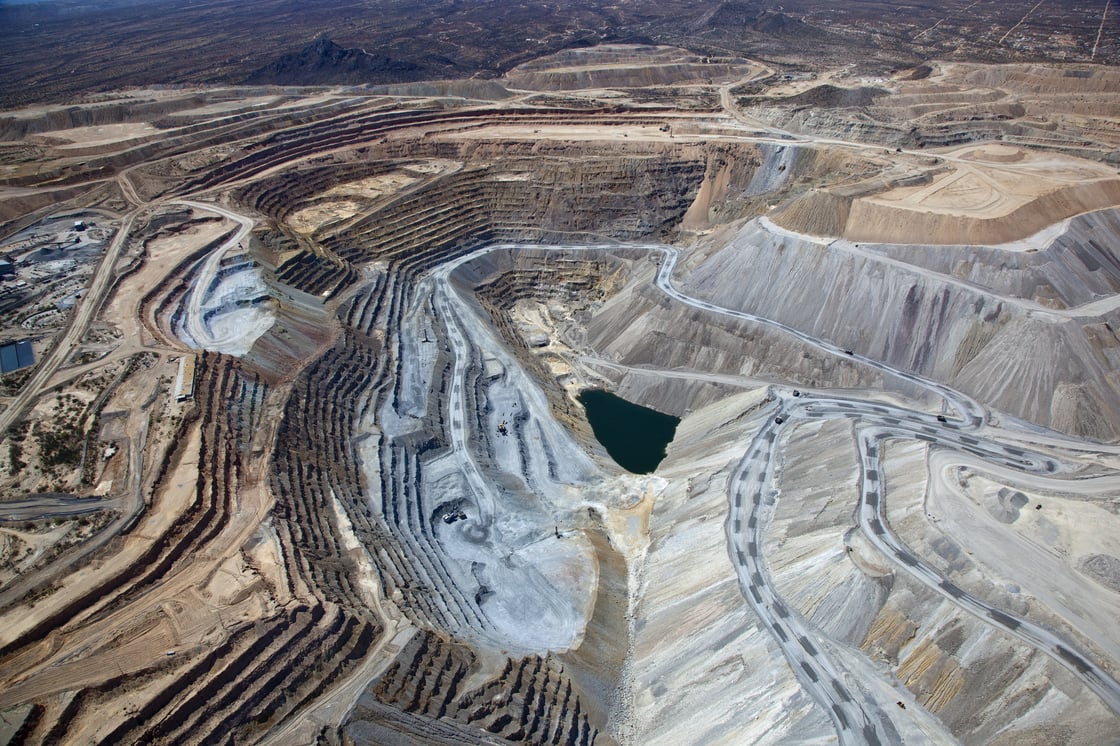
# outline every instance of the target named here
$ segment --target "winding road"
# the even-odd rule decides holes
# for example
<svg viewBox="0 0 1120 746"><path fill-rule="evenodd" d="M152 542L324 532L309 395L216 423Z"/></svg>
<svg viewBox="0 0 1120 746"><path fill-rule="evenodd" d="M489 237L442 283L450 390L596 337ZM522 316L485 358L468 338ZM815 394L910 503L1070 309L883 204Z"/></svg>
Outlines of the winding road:
<svg viewBox="0 0 1120 746"><path fill-rule="evenodd" d="M1072 643L1037 624L989 604L958 587L909 550L891 530L883 512L885 499L880 458L881 443L893 439L916 440L971 456L1019 474L1057 476L1077 467L1031 448L1023 433L1006 432L990 425L984 406L950 387L844 349L773 320L718 305L680 292L671 281L679 254L674 247L658 244L602 244L578 246L499 244L482 248L452 262L456 266L494 251L547 250L560 252L642 250L661 255L654 285L674 301L714 314L755 323L783 332L823 352L853 361L923 388L940 398L951 416L935 415L883 403L838 396L819 396L786 390L772 391L776 402L766 423L757 432L729 478L728 548L745 600L773 636L800 684L831 718L841 744L882 744L899 739L882 707L849 681L817 629L784 603L774 587L760 549L764 532L779 494L774 480L782 430L802 420L844 418L855 422L860 463L859 528L876 548L918 582L982 621L1038 649L1075 675L1111 709L1120 714L1120 684ZM453 321L448 326L457 367L465 354L466 337ZM451 394L453 418L464 417L458 368ZM485 494L485 482L477 471L467 474L473 486ZM1078 444L1050 434L1049 445L1071 445L1075 451ZM465 447L465 434L452 435L460 447ZM445 296L441 310L453 319ZM438 274L446 287L447 272L442 267Z"/></svg>
<svg viewBox="0 0 1120 746"><path fill-rule="evenodd" d="M225 335L217 334L208 322L205 307L210 298L213 286L218 282L223 260L229 252L239 246L255 225L253 219L215 205L185 200L175 202L196 209L215 213L238 224L238 230L207 256L193 276L185 317L186 330L196 346L208 349L219 349L242 344L246 330L241 326L227 331Z"/></svg>
<svg viewBox="0 0 1120 746"><path fill-rule="evenodd" d="M775 588L760 546L779 494L775 473L783 431L795 423L816 419L846 419L854 422L860 462L858 526L871 543L913 579L982 621L1036 648L1074 674L1110 708L1120 714L1120 684L1072 643L1037 624L989 604L958 587L909 550L891 530L883 512L885 499L880 458L882 442L894 439L919 440L937 448L962 453L1020 474L1055 476L1074 471L1075 466L1030 447L1033 438L991 427L986 409L980 403L948 386L866 357L773 320L690 296L676 288L672 279L679 255L677 249L668 245L603 243L587 245L494 244L452 259L432 271L434 309L444 321L453 364L448 393L449 435L480 514L475 518L488 523L497 513L497 495L473 456L466 388L469 366L477 364L479 347L499 344L495 339L478 337L473 310L454 288L450 274L461 265L496 251L597 252L611 251L646 252L659 258L653 285L674 301L713 315L754 323L788 335L820 351L859 364L930 392L944 402L943 414L934 415L876 401L772 389L773 407L732 471L728 485L729 510L727 520L728 549L744 599L774 639L802 687L831 719L841 744L884 744L899 738L881 703L853 682L830 648L835 645L797 612L789 608ZM240 230L206 260L191 303L196 308L198 288L207 287L225 253L251 229L252 221L220 207L193 202L181 202L195 208L214 211L240 224ZM113 243L117 253L127 233L128 220ZM72 324L66 338L84 328L84 322ZM62 343L55 350L56 365L62 358ZM96 280L105 282L110 273L99 271ZM1067 445L1051 434L1050 445ZM102 267L112 266L109 252Z"/></svg>
<svg viewBox="0 0 1120 746"><path fill-rule="evenodd" d="M95 315L100 309L108 291L116 277L115 267L131 233L133 224L144 208L137 207L123 216L118 229L96 269L87 291L79 303L65 331L56 341L48 353L35 368L33 374L10 403L0 414L0 433L4 432L21 417L28 406L39 398L49 381L79 345Z"/></svg>

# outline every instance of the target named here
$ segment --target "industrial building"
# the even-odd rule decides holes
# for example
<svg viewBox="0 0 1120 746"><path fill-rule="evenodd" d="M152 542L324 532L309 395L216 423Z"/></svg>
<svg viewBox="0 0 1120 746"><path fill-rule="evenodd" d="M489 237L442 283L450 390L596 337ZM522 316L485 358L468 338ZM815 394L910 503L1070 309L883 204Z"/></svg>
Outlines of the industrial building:
<svg viewBox="0 0 1120 746"><path fill-rule="evenodd" d="M184 402L193 399L195 371L195 357L191 355L185 355L179 359L179 363L175 387L175 396L177 402Z"/></svg>
<svg viewBox="0 0 1120 746"><path fill-rule="evenodd" d="M16 342L0 345L0 373L5 374L33 365L36 361L30 339Z"/></svg>

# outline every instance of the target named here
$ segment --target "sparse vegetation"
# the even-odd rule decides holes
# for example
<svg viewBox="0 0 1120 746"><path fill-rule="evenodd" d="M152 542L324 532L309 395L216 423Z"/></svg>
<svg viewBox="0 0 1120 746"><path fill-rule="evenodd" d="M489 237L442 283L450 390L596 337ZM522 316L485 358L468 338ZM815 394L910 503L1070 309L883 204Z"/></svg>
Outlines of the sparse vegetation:
<svg viewBox="0 0 1120 746"><path fill-rule="evenodd" d="M112 510L104 510L68 518L59 516L35 521L23 521L12 524L0 521L0 541L7 540L9 548L4 556L3 568L10 574L7 578L0 574L0 587L18 574L26 574L49 565L52 561L90 539L119 517L119 512Z"/></svg>
<svg viewBox="0 0 1120 746"><path fill-rule="evenodd" d="M15 476L28 465L22 460L23 452L22 443L11 441L8 447L8 470L9 476Z"/></svg>
<svg viewBox="0 0 1120 746"><path fill-rule="evenodd" d="M32 432L32 436L38 447L41 464L52 474L56 467L76 468L80 465L86 431L84 402L73 394L62 394L55 403L53 419L38 422Z"/></svg>
<svg viewBox="0 0 1120 746"><path fill-rule="evenodd" d="M18 394L24 383L34 371L34 366L0 376L0 395L7 396L14 396Z"/></svg>
<svg viewBox="0 0 1120 746"><path fill-rule="evenodd" d="M122 376L122 381L127 380L138 371L150 369L159 359L159 354L152 352L141 352L130 357Z"/></svg>

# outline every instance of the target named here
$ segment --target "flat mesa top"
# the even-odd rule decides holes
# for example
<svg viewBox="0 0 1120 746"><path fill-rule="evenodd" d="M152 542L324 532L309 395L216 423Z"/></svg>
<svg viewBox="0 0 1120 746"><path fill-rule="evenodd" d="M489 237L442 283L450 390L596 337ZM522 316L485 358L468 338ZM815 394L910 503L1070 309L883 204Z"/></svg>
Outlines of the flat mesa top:
<svg viewBox="0 0 1120 746"><path fill-rule="evenodd" d="M773 216L774 222L786 229L810 235L825 235L813 222L825 212L838 216L826 231L829 236L865 243L913 243L914 236L922 236L926 245L1002 245L1017 242L1076 215L1120 205L1120 175L1109 165L1057 153L1036 151L989 143L925 154L921 166L906 161L913 151L898 156L899 163L891 171L881 172L863 182L807 192Z"/></svg>
<svg viewBox="0 0 1120 746"><path fill-rule="evenodd" d="M1116 170L1103 164L1054 153L1036 152L999 144L986 144L978 147L970 146L942 154L943 168L932 172L930 183L913 186L901 186L864 198L868 201L898 209L940 213L984 219L1006 216L1043 196L1078 185L1087 185L1099 182L1120 182ZM1054 219L1059 220L1070 216L1061 214Z"/></svg>
<svg viewBox="0 0 1120 746"><path fill-rule="evenodd" d="M752 79L771 72L766 66L740 57L706 57L677 47L634 45L600 45L585 49L569 49L530 61L514 68L506 75L505 81L511 88L534 90L575 90L640 87L655 85L711 84Z"/></svg>

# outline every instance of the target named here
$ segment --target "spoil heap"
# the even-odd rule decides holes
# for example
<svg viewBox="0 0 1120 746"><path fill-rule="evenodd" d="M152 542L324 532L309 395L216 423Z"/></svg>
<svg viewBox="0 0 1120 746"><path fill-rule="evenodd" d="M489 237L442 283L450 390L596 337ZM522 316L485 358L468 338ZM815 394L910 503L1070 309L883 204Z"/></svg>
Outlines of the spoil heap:
<svg viewBox="0 0 1120 746"><path fill-rule="evenodd" d="M135 383L144 396L123 411L115 499L135 506L119 542L35 598L7 598L0 709L26 707L21 738L33 742L388 741L569 743L822 740L848 730L881 740L1008 739L1032 733L1031 707L1085 740L1116 738L1115 716L1089 676L1116 670L1116 640L1099 632L1111 606L1089 595L1120 549L1071 529L1077 496L1094 502L1093 519L1108 527L1113 451L1062 435L1116 440L1120 397L1113 374L1119 231L1115 174L1097 163L988 145L930 155L763 131L733 104L730 83L703 92L728 108L717 116L611 102L585 90L500 103L390 98L335 92L242 106L205 99L161 105L167 137L98 145L84 166L64 154L43 169L12 168L11 185L74 186L136 233L110 295L96 298L135 345L161 361ZM620 475L593 440L573 394L595 384L684 419L657 476ZM1075 579L1076 603L1012 573L1005 548L1044 541L1056 548L1046 567ZM961 532L996 499L994 539L966 563L925 506L933 503ZM181 355L197 355L193 392L173 403L162 372ZM704 64L655 50L654 82L684 84ZM554 88L599 70L558 71L558 61L520 72ZM1015 632L1032 622L1063 641L1048 649ZM921 244L897 227L927 209ZM1027 497L1063 507L1028 521ZM981 693L1020 704L1001 720ZM604 79L633 74L623 57ZM834 100L886 106L880 95ZM246 311L266 313L270 324L244 323ZM953 246L963 225L978 243ZM965 595L991 611L969 615ZM999 504L1000 487L1024 499ZM907 549L884 549L894 531ZM1049 173L1024 190L1016 179Z"/></svg>

